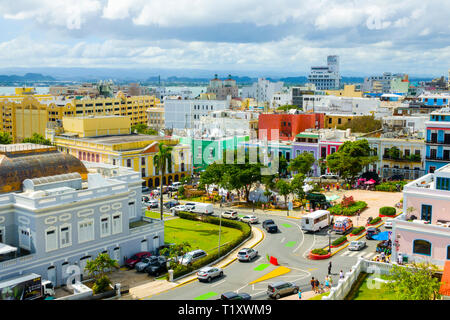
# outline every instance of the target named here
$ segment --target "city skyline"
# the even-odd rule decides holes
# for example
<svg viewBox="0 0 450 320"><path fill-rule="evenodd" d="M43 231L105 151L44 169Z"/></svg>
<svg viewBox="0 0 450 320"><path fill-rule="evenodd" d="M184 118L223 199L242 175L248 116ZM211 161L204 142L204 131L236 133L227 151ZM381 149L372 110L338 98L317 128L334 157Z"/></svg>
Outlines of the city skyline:
<svg viewBox="0 0 450 320"><path fill-rule="evenodd" d="M195 2L182 0L171 2L134 0L125 2L110 0L83 0L75 4L68 1L42 1L21 0L5 4L0 5L0 26L4 31L0 36L0 69L44 67L146 69L160 68L179 70L184 69L234 73L238 69L242 74L258 72L262 75L307 75L312 66L323 65L327 55L340 55L342 75L365 76L385 72L402 72L418 76L446 76L450 59L450 51L446 41L450 33L446 15L450 5L436 1L400 1L394 4L384 0L372 1L349 0L345 1L297 1L287 0L263 3L259 1L229 1L225 4L200 0Z"/></svg>

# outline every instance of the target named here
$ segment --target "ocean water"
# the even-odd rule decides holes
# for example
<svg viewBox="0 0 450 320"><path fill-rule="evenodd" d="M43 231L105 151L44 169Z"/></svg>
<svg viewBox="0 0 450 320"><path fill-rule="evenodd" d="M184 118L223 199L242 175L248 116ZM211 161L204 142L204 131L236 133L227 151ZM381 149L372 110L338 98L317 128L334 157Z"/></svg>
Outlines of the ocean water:
<svg viewBox="0 0 450 320"><path fill-rule="evenodd" d="M0 86L0 95L14 95L15 93L15 88L17 87L14 87ZM37 94L48 94L49 92L49 87L35 87Z"/></svg>

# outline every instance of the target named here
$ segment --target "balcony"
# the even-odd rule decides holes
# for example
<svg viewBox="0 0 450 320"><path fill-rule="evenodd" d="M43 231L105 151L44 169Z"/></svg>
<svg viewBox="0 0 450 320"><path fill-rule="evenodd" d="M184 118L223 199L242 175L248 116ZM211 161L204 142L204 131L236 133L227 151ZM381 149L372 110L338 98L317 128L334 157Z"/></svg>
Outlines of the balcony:
<svg viewBox="0 0 450 320"><path fill-rule="evenodd" d="M450 163L450 157L444 157L430 156L426 156L426 160L435 161L449 161Z"/></svg>
<svg viewBox="0 0 450 320"><path fill-rule="evenodd" d="M431 140L426 140L425 143L428 144L444 145L450 145L450 141L441 141L433 139Z"/></svg>
<svg viewBox="0 0 450 320"><path fill-rule="evenodd" d="M155 219L146 217L142 217L142 219L137 221L132 222L131 221L129 225L130 233L135 233L148 232L153 230L164 226L164 221L158 220L160 219Z"/></svg>
<svg viewBox="0 0 450 320"><path fill-rule="evenodd" d="M383 155L383 160L393 161L400 162L414 162L419 163L422 161L420 155L414 155L398 157L394 157L387 155Z"/></svg>

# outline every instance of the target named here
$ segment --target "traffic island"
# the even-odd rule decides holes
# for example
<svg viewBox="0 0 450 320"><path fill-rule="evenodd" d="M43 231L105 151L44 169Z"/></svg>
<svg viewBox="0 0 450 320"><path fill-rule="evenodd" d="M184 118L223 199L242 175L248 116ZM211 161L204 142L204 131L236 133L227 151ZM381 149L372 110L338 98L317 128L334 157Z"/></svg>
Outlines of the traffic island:
<svg viewBox="0 0 450 320"><path fill-rule="evenodd" d="M331 248L336 248L341 246L348 242L347 237L345 236L343 236L335 240L331 243Z"/></svg>
<svg viewBox="0 0 450 320"><path fill-rule="evenodd" d="M363 227L359 227L355 229L354 229L350 235L352 237L362 235L365 231L366 230L365 227L361 226Z"/></svg>
<svg viewBox="0 0 450 320"><path fill-rule="evenodd" d="M320 260L327 259L331 257L331 252L329 252L323 249L314 249L312 250L311 250L308 256L309 259L314 260Z"/></svg>

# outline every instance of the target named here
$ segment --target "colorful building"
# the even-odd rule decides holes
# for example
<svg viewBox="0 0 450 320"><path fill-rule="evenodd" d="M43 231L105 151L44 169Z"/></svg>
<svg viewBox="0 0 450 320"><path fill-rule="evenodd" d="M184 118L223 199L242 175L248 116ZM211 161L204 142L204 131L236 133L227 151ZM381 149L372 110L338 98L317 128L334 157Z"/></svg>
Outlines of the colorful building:
<svg viewBox="0 0 450 320"><path fill-rule="evenodd" d="M426 127L426 164L425 168L427 172L431 173L435 170L449 163L450 163L450 108L444 108L430 113L430 120L425 123Z"/></svg>
<svg viewBox="0 0 450 320"><path fill-rule="evenodd" d="M403 187L403 215L394 219L392 236L393 244L392 261L397 261L398 253L407 259L408 263L415 262L429 262L441 266L450 259L450 165L447 165L437 170L409 183Z"/></svg>
<svg viewBox="0 0 450 320"><path fill-rule="evenodd" d="M339 90L325 90L326 94L329 95L337 96L352 97L357 97L361 98L363 97L363 93L359 90L356 89L356 85L344 85L344 88Z"/></svg>
<svg viewBox="0 0 450 320"><path fill-rule="evenodd" d="M296 135L310 128L319 129L324 127L324 115L317 113L310 113L306 114L261 114L258 121L259 139L265 140L266 135L268 140L276 140L291 141L295 140ZM272 130L278 130L278 134L274 136Z"/></svg>

